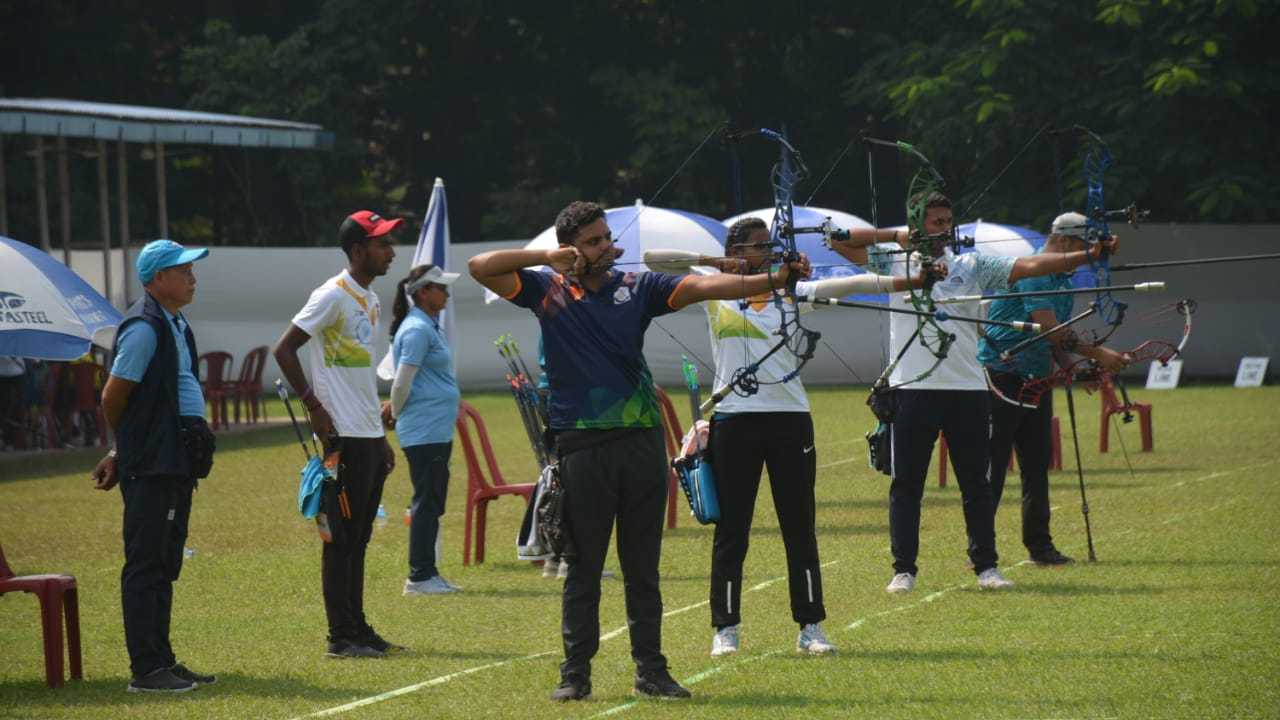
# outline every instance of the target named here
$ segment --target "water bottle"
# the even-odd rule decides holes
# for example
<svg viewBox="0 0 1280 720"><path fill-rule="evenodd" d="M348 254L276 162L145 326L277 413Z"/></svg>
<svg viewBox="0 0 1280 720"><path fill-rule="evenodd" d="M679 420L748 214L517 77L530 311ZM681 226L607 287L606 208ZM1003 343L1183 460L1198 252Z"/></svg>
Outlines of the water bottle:
<svg viewBox="0 0 1280 720"><path fill-rule="evenodd" d="M380 504L378 507L375 518L375 527L382 528L386 526L388 522L388 515L384 505Z"/></svg>
<svg viewBox="0 0 1280 720"><path fill-rule="evenodd" d="M412 525L412 512L411 507L406 507L404 514L404 523L407 527Z"/></svg>

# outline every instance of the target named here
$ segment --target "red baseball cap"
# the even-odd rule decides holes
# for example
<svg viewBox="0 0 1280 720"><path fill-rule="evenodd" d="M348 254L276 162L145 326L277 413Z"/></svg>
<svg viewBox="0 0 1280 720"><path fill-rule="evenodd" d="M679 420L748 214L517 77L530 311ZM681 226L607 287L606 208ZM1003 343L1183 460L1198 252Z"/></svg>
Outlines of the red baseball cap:
<svg viewBox="0 0 1280 720"><path fill-rule="evenodd" d="M361 229L365 238L376 237L387 234L402 224L403 220L399 218L389 220L372 211L362 210L351 214L344 222L344 231L349 223L353 223Z"/></svg>

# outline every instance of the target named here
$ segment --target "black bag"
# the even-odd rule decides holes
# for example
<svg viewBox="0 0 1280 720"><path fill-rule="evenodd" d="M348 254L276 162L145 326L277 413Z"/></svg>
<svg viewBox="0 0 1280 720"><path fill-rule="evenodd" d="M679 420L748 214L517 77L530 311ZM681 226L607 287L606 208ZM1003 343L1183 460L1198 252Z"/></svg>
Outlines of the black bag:
<svg viewBox="0 0 1280 720"><path fill-rule="evenodd" d="M891 426L896 412L895 391L883 388L874 388L867 400L867 405L879 421L877 428L865 435L868 445L868 461L871 468L892 477L892 453Z"/></svg>
<svg viewBox="0 0 1280 720"><path fill-rule="evenodd" d="M553 555L571 562L576 555L576 549L573 543L566 513L565 491L558 465L554 464L547 467L543 472L549 472L550 478L545 491L539 494L535 511L537 518L537 531L541 545Z"/></svg>
<svg viewBox="0 0 1280 720"><path fill-rule="evenodd" d="M213 463L213 457L216 450L216 437L206 422L202 417L191 417L185 416L180 418L180 434L189 462L191 474L195 479L205 479L210 474Z"/></svg>

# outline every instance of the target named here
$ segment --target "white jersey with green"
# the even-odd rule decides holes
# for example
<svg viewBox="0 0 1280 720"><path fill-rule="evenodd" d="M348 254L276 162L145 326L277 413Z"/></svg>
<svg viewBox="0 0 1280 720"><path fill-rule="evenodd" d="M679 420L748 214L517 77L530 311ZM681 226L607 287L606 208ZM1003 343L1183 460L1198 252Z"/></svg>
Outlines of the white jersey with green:
<svg viewBox="0 0 1280 720"><path fill-rule="evenodd" d="M383 437L374 361L374 341L381 305L375 292L360 286L346 269L313 291L307 303L292 320L292 324L310 335L309 365L315 394L332 418L339 436L366 438Z"/></svg>
<svg viewBox="0 0 1280 720"><path fill-rule="evenodd" d="M773 293L767 293L744 300L717 300L705 302L716 373L714 388L717 392L729 383L738 369L749 365L765 355L779 341L782 313L775 301ZM759 412L809 412L809 404L801 380L798 376L785 383L778 382L796 369L798 359L787 349L783 347L763 362L756 373L760 384L757 394L744 397L732 392L714 408L715 412L728 413ZM796 295L812 295L816 282L797 282ZM787 314L793 312L790 299L783 299ZM813 307L806 303L799 308L805 313Z"/></svg>

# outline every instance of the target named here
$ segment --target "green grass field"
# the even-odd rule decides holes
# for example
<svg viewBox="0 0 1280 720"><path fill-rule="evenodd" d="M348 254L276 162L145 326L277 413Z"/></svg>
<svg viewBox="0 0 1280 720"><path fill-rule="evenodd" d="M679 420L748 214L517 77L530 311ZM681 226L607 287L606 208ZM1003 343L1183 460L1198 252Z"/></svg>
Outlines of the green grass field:
<svg viewBox="0 0 1280 720"><path fill-rule="evenodd" d="M323 713L348 718L520 717L938 717L1063 718L1280 716L1280 544L1275 539L1280 503L1280 388L1193 387L1170 393L1134 392L1155 405L1156 452L1138 454L1137 424L1123 427L1134 470L1131 476L1116 443L1108 456L1097 454L1097 398L1080 397L1082 442L1099 563L1047 570L1022 563L1014 478L997 522L1003 566L1017 587L1003 594L980 593L966 567L959 493L931 478L924 503L920 585L909 596L888 596L887 479L867 469L862 435L871 423L860 388L812 391L819 451L818 522L830 636L840 649L836 657L799 657L787 603L783 552L768 492L761 492L744 592L743 653L712 661L707 599L711 530L690 520L682 497L679 527L666 533L663 554L664 646L674 674L695 692L689 703L633 702L621 580L604 580L601 650L594 664L594 699L565 707L548 701L559 659L559 583L514 560L513 539L523 504L507 498L491 506L488 562L461 566L465 469L456 447L442 571L464 594L404 599L407 536L400 519L411 490L402 457L384 495L392 522L374 533L365 586L370 620L384 635L413 649L378 661L336 661L323 658L325 627L319 587L319 544L313 528L296 513L295 495L301 452L288 427L223 437L214 473L196 495L188 545L195 549L176 588L173 643L181 661L219 676L219 684L178 697L137 696L123 692L129 677L119 607L121 503L118 494L93 492L88 474L98 454L86 450L0 461L0 542L18 573L70 572L79 579L86 679L54 692L44 687L37 604L29 594L0 597L0 716L19 718L290 718ZM531 481L534 465L509 396L476 395L510 481ZM1084 559L1084 535L1067 423L1063 417L1065 471L1053 474L1054 534L1062 551Z"/></svg>

